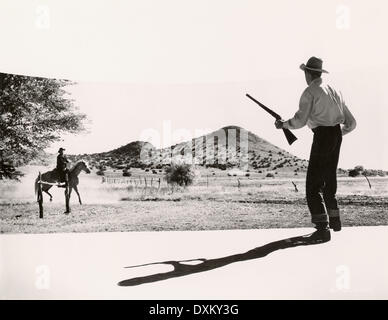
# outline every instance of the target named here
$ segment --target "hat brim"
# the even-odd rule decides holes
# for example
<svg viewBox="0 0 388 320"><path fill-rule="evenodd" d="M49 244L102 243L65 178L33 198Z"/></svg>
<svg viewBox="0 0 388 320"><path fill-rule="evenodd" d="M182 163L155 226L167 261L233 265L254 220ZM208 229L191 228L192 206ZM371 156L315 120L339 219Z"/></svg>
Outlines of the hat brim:
<svg viewBox="0 0 388 320"><path fill-rule="evenodd" d="M329 72L323 69L319 69L307 67L305 64L301 64L300 67L300 69L304 71L307 70L319 72L325 73L329 73Z"/></svg>

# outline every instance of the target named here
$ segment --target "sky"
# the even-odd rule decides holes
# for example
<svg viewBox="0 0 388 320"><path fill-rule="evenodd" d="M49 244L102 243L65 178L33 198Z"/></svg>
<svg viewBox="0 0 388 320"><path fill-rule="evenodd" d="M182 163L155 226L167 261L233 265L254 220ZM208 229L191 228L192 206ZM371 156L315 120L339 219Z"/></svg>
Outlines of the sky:
<svg viewBox="0 0 388 320"><path fill-rule="evenodd" d="M191 0L82 1L5 1L0 4L0 31L4 50L0 50L0 70L6 72L69 79L78 82L68 90L80 110L89 116L89 133L76 136L64 136L61 142L53 145L48 151L53 151L64 145L69 153L86 153L107 151L135 140L144 140L151 135L165 145L216 130L226 125L237 125L245 128L274 144L304 159L308 158L312 135L307 127L293 131L299 140L289 147L282 133L275 129L271 118L245 97L245 93L249 93L287 119L293 116L298 106L299 97L306 86L303 73L298 68L312 55L323 58L324 68L331 72L323 78L343 93L346 102L358 123L356 130L344 137L339 166L345 168L363 165L368 168L382 168L388 171L388 129L386 124L388 96L386 74L388 70L387 54L388 48L387 42L382 40L388 28L386 1L323 1Z"/></svg>

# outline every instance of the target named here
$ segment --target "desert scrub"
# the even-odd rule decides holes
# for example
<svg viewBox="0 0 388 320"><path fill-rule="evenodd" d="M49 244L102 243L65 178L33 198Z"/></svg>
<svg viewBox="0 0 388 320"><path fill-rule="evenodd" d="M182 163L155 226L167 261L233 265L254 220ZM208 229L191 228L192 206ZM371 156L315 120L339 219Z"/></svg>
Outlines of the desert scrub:
<svg viewBox="0 0 388 320"><path fill-rule="evenodd" d="M188 186L192 184L194 180L194 176L195 176L191 165L187 164L172 164L170 167L166 168L165 173L165 178L168 184L182 186Z"/></svg>

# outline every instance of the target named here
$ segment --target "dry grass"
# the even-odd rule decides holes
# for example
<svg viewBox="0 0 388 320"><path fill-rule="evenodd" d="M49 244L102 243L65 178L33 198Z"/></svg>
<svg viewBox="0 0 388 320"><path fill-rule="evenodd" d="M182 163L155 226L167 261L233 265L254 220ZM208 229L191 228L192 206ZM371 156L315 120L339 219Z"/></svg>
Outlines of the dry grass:
<svg viewBox="0 0 388 320"><path fill-rule="evenodd" d="M311 226L309 213L306 205L303 178L262 179L240 178L240 188L236 177L227 178L201 179L194 186L174 190L162 184L144 187L125 184L101 184L101 178L94 175L82 175L80 189L84 205L79 206L75 193L71 200L72 214L63 215L64 207L63 190L53 188L54 202L49 204L46 196L44 205L45 211L44 219L38 219L38 208L33 191L33 176L26 176L24 183L0 182L0 233L93 232L110 231L193 230L209 230L300 227ZM364 178L339 178L338 195L345 226L378 225L388 225L388 178L371 178L372 190ZM297 186L300 192L295 192L291 179Z"/></svg>

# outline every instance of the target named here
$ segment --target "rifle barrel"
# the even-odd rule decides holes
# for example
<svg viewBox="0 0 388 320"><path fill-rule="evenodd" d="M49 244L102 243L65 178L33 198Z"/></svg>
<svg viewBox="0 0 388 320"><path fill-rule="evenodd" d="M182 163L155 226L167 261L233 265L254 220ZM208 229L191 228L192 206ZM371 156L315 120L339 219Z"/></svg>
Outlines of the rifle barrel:
<svg viewBox="0 0 388 320"><path fill-rule="evenodd" d="M275 119L280 120L281 118L281 116L269 108L264 105L248 94L246 94L246 96L256 103L261 107L275 118Z"/></svg>

